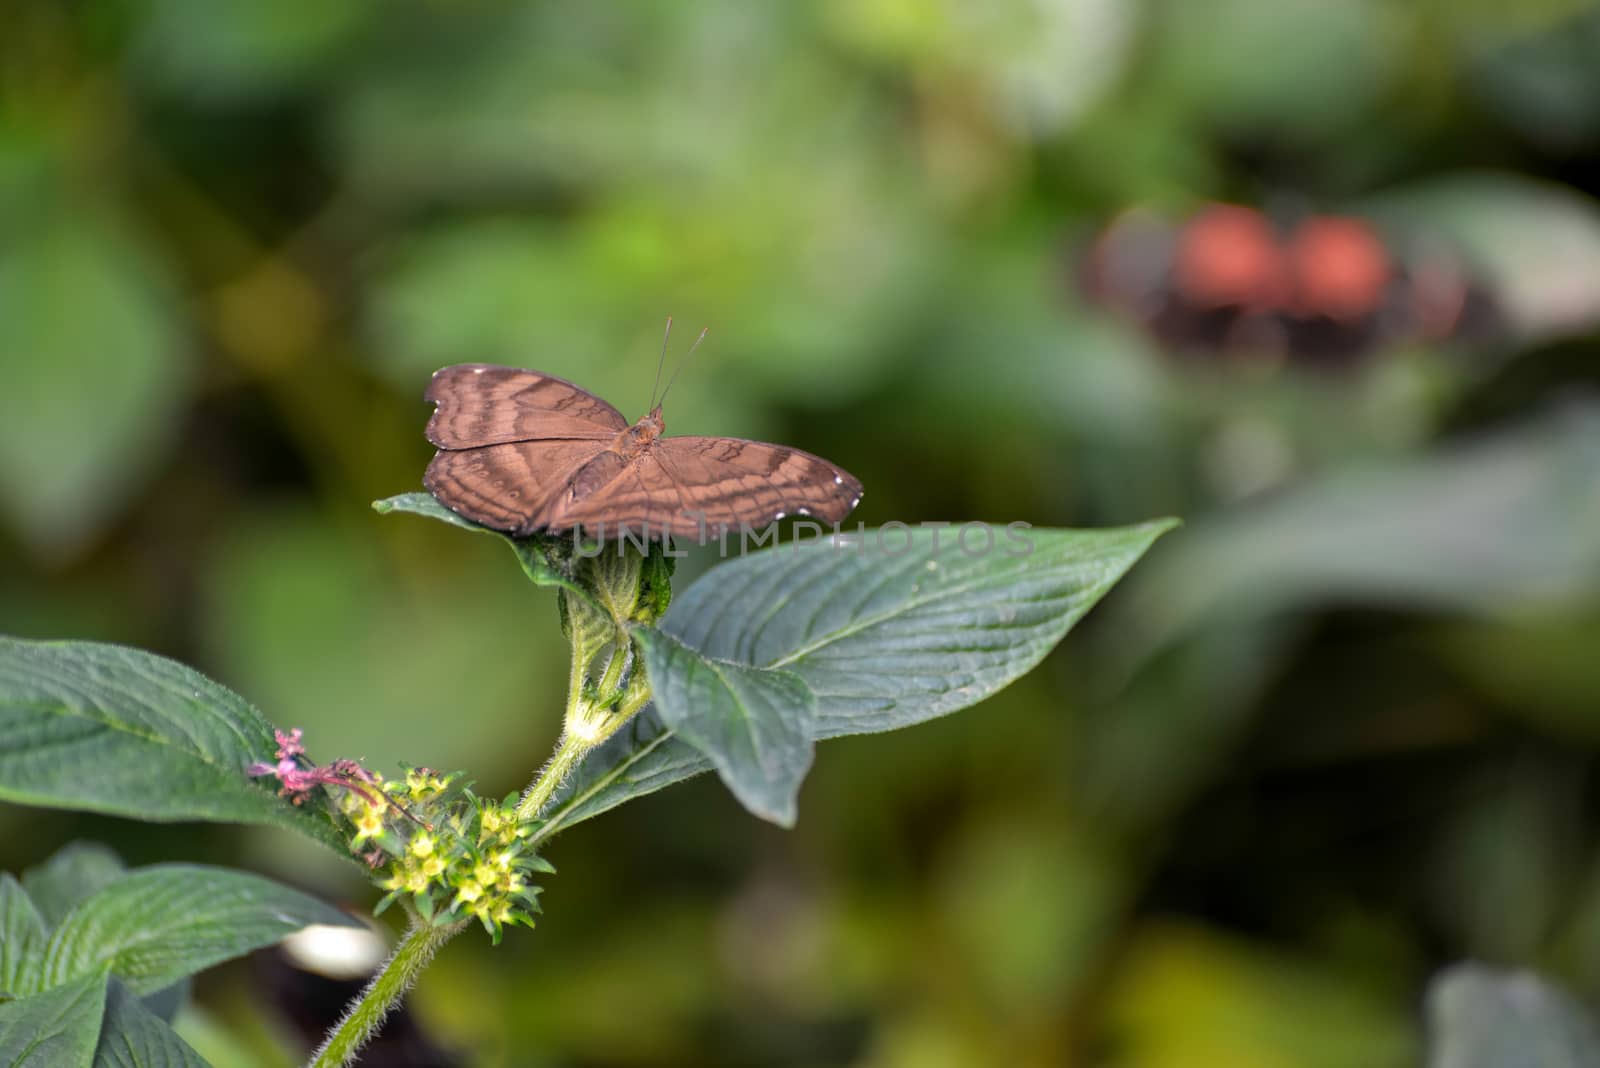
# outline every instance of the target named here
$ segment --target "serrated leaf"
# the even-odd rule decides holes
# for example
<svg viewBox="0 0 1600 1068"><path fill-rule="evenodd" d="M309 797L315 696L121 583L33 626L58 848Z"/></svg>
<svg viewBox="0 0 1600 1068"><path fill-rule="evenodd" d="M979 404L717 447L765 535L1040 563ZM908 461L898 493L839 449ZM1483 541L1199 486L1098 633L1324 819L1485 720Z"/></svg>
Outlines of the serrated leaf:
<svg viewBox="0 0 1600 1068"><path fill-rule="evenodd" d="M1429 1029L1429 1068L1588 1068L1600 1064L1600 1032L1593 1017L1570 996L1529 972L1504 972L1473 963L1448 968L1431 982L1426 1000Z"/></svg>
<svg viewBox="0 0 1600 1068"><path fill-rule="evenodd" d="M932 527L911 533L906 552L885 553L869 531L861 553L784 547L762 550L714 569L676 599L660 627L690 648L704 640L703 653L750 666L764 656L801 677L819 699L815 739L896 728L957 710L988 696L1030 669L1172 524L1169 520L1104 531L1029 530L1035 553L989 561L965 555L952 529L942 529L936 554ZM669 727L652 707L591 753L555 795L536 839L712 768L712 761ZM972 642L966 650L949 644L963 635ZM982 544L974 533L967 545Z"/></svg>
<svg viewBox="0 0 1600 1068"><path fill-rule="evenodd" d="M118 855L107 846L96 842L74 841L59 849L44 863L25 870L21 877L22 885L32 899L48 927L54 927L80 901L124 875L126 866Z"/></svg>
<svg viewBox="0 0 1600 1068"><path fill-rule="evenodd" d="M824 538L754 553L715 568L676 599L660 628L710 658L791 671L800 676L817 697L817 738L897 729L965 708L993 694L1035 666L1173 522L1166 520L1101 531L977 528L961 539L955 527L874 529L845 539Z"/></svg>
<svg viewBox="0 0 1600 1068"><path fill-rule="evenodd" d="M799 787L811 764L817 702L803 681L794 673L711 659L662 632L640 627L634 633L642 648L658 714L684 741L708 757L729 789L751 812L784 826L794 825Z"/></svg>
<svg viewBox="0 0 1600 1068"><path fill-rule="evenodd" d="M153 821L203 820L263 824L299 831L346 855L344 845L325 816L285 803L266 782L251 780L245 771L252 762L273 760L275 744L271 725L239 695L174 661L126 647L86 642L34 642L0 637L0 799L19 803L95 811Z"/></svg>
<svg viewBox="0 0 1600 1068"><path fill-rule="evenodd" d="M0 1004L0 1063L12 1068L62 1068L92 1063L101 1028L106 995L106 978L96 974L26 997Z"/></svg>
<svg viewBox="0 0 1600 1068"><path fill-rule="evenodd" d="M49 929L32 899L17 880L7 873L0 873L0 991L16 998L39 991L38 977Z"/></svg>
<svg viewBox="0 0 1600 1068"><path fill-rule="evenodd" d="M137 869L78 904L52 933L46 947L42 981L50 986L107 969L141 996L153 993L195 972L269 944L313 923L350 926L355 922L340 911L305 894L253 874L208 866L173 864Z"/></svg>
<svg viewBox="0 0 1600 1068"><path fill-rule="evenodd" d="M449 510L428 493L414 492L394 496L373 502L372 508L380 514L407 513L434 519L478 533L492 535L501 539L510 547L526 575L534 584L570 590L592 600L590 592L568 577L549 560L539 539L518 539L472 522Z"/></svg>
<svg viewBox="0 0 1600 1068"><path fill-rule="evenodd" d="M107 987L105 1008L98 1045L95 1051L92 1068L209 1068L207 1062L164 1021L144 1006L123 983L112 977Z"/></svg>

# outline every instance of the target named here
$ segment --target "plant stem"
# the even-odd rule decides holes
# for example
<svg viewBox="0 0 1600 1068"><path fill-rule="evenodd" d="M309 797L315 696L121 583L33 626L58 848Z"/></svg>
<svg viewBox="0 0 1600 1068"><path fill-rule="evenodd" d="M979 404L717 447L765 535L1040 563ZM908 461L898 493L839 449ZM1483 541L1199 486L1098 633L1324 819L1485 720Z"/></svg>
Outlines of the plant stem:
<svg viewBox="0 0 1600 1068"><path fill-rule="evenodd" d="M339 1068L350 1063L376 1032L388 1014L393 1010L440 947L463 929L468 921L433 927L415 919L406 934L391 956L329 1036L310 1064L310 1068Z"/></svg>
<svg viewBox="0 0 1600 1068"><path fill-rule="evenodd" d="M575 737L569 733L564 733L557 748L536 779L525 792L515 811L517 821L524 823L535 818L562 781L586 752L591 748L592 743Z"/></svg>
<svg viewBox="0 0 1600 1068"><path fill-rule="evenodd" d="M627 631L619 627L612 642L612 654L603 675L597 684L596 691L601 701L608 701L616 696L626 669L632 662L632 645Z"/></svg>

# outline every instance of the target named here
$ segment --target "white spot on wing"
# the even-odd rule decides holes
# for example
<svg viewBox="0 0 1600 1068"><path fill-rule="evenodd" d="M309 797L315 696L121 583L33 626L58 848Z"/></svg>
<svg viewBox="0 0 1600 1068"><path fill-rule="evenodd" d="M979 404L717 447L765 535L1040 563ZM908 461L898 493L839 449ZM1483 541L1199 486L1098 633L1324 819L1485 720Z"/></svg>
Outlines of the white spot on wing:
<svg viewBox="0 0 1600 1068"><path fill-rule="evenodd" d="M858 505L861 499L859 495L851 501L851 507L853 508Z"/></svg>
<svg viewBox="0 0 1600 1068"><path fill-rule="evenodd" d="M811 513L808 507L799 507L797 510L798 514L805 516L809 516Z"/></svg>
<svg viewBox="0 0 1600 1068"><path fill-rule="evenodd" d="M836 485L842 485L844 480L841 476L836 475L834 480Z"/></svg>
<svg viewBox="0 0 1600 1068"><path fill-rule="evenodd" d="M784 511L780 511L776 513L774 520L780 520L786 517L787 513Z"/></svg>
<svg viewBox="0 0 1600 1068"><path fill-rule="evenodd" d="M473 374L481 374L485 372L485 368L481 367L477 367L473 369Z"/></svg>

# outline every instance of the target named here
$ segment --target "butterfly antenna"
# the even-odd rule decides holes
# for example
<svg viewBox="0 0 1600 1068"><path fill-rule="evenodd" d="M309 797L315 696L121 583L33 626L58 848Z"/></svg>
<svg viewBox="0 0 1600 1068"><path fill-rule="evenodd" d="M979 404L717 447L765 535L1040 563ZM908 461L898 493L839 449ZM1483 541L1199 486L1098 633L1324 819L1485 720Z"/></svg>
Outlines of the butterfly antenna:
<svg viewBox="0 0 1600 1068"><path fill-rule="evenodd" d="M686 355L670 379L666 388L662 393L659 403L663 403L667 394L678 376L689 363L691 358L709 332L709 327L702 330Z"/></svg>
<svg viewBox="0 0 1600 1068"><path fill-rule="evenodd" d="M658 358L658 366L654 384L652 390L650 409L655 407L656 390L659 388L664 361L673 320L671 316L668 316L660 354Z"/></svg>

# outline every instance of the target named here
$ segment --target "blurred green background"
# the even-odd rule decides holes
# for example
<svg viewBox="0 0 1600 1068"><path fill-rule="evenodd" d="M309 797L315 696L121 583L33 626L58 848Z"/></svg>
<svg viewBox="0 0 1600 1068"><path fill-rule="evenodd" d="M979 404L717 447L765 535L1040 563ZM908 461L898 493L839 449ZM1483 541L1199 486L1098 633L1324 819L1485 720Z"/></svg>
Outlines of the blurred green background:
<svg viewBox="0 0 1600 1068"><path fill-rule="evenodd" d="M428 374L468 359L536 367L584 384L635 416L646 404L663 318L713 332L670 398L669 431L767 437L827 455L865 482L864 522L984 519L1087 527L1178 514L1186 520L1037 672L979 708L903 733L823 745L792 833L758 823L704 778L625 807L556 839L544 924L495 951L471 936L453 943L420 985L411 1012L433 1041L480 1065L1230 1068L1381 1068L1418 1062L1427 978L1463 958L1539 967L1585 998L1600 997L1600 796L1600 336L1600 16L1588 4L1347 0L722 0L697 4L374 0L36 0L7 5L0 53L0 630L128 642L181 658L245 694L276 724L303 726L312 754L468 769L488 795L522 786L555 741L566 673L554 605L491 540L368 509L371 499L419 488ZM1175 358L1076 294L1073 263L1099 225L1133 204L1181 217L1207 199L1371 215L1399 236L1458 249L1498 302L1508 329L1488 343L1381 350L1336 371ZM131 824L0 806L0 867L15 871L77 836L110 840L135 863L182 858L244 865L360 906L374 897L344 865L271 831ZM204 983L188 1027L224 1065L300 1055L246 965Z"/></svg>

